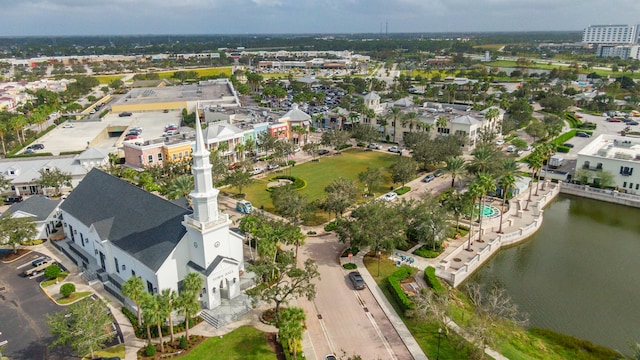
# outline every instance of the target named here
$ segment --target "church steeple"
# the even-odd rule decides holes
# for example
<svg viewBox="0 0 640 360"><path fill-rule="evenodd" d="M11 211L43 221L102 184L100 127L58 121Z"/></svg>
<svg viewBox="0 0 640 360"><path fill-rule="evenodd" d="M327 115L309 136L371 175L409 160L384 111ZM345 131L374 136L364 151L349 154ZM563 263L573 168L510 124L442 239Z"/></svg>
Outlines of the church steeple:
<svg viewBox="0 0 640 360"><path fill-rule="evenodd" d="M195 112L196 118L195 128L196 132L196 141L193 147L192 158L192 171L194 178L194 189L190 194L192 201L193 213L191 217L202 225L209 223L218 221L219 216L217 198L219 191L213 187L213 183L211 171L212 167L209 158L209 152L204 141L199 115L199 103L197 103Z"/></svg>

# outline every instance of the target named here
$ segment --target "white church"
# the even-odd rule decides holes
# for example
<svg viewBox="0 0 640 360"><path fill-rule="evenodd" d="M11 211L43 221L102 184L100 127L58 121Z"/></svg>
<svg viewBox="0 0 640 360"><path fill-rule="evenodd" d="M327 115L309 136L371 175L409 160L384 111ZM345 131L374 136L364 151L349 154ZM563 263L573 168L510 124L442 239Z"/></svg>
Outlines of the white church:
<svg viewBox="0 0 640 360"><path fill-rule="evenodd" d="M244 273L243 237L230 230L231 220L218 209L218 190L213 187L209 152L206 148L199 120L196 115L196 141L193 147L192 165L195 187L190 195L193 210L184 207L147 192L127 182L97 169L92 169L77 187L60 206L63 228L68 240L63 245L57 245L90 279L101 280L105 289L124 302L120 290L122 283L132 276L137 276L143 279L150 293L156 294L165 289L180 290L182 281L189 272L196 272L204 279L204 286L200 294L202 309L216 309L224 299L232 300L241 294L241 277Z"/></svg>

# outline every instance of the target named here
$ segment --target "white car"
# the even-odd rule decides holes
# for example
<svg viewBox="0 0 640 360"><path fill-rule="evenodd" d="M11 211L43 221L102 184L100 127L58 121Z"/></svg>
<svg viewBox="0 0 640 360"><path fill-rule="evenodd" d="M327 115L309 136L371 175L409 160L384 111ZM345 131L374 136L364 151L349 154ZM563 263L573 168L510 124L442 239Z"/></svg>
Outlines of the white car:
<svg viewBox="0 0 640 360"><path fill-rule="evenodd" d="M397 153L401 154L402 153L402 149L400 147L396 146L393 146L389 148L388 151L393 153Z"/></svg>
<svg viewBox="0 0 640 360"><path fill-rule="evenodd" d="M368 145L367 148L372 149L377 149L377 150L381 149L381 146L379 144L375 143L372 143Z"/></svg>
<svg viewBox="0 0 640 360"><path fill-rule="evenodd" d="M254 167L252 171L251 170L251 175L256 175L260 174L264 172L264 169L261 167Z"/></svg>
<svg viewBox="0 0 640 360"><path fill-rule="evenodd" d="M499 147L500 146L504 144L505 142L504 140L500 139L501 140L497 140L496 143Z"/></svg>
<svg viewBox="0 0 640 360"><path fill-rule="evenodd" d="M301 151L301 147L300 146L296 146L293 150L295 154L296 153Z"/></svg>
<svg viewBox="0 0 640 360"><path fill-rule="evenodd" d="M75 126L71 123L67 122L61 127L64 128L72 128Z"/></svg>
<svg viewBox="0 0 640 360"><path fill-rule="evenodd" d="M388 201L394 201L398 197L397 193L393 192L387 192L382 198L383 200Z"/></svg>

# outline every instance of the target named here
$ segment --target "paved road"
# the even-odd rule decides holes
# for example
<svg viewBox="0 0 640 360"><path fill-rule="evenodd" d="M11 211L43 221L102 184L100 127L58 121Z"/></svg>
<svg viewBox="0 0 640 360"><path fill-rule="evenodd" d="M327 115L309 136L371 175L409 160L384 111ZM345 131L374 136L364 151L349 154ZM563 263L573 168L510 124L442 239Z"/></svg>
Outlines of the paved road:
<svg viewBox="0 0 640 360"><path fill-rule="evenodd" d="M25 278L20 275L24 270L31 267L31 261L41 255L33 252L18 260L8 264L0 263L0 288L4 288L0 293L0 341L8 340L8 343L3 354L13 360L52 359L73 359L68 350L59 347L49 350L46 346L53 340L46 324L46 314L51 314L64 309L50 301L38 286L44 276L34 279ZM26 267L17 268L26 264Z"/></svg>
<svg viewBox="0 0 640 360"><path fill-rule="evenodd" d="M308 359L323 359L324 355L331 353L341 356L359 355L364 359L412 359L411 355L368 289L359 291L353 290L347 276L348 272L339 265L338 256L344 246L332 235L307 238L305 246L301 248L299 256L301 262L308 258L313 258L318 264L321 280L317 280L317 295L314 301L299 298L298 303L307 313L307 328L313 347L313 354L306 353Z"/></svg>

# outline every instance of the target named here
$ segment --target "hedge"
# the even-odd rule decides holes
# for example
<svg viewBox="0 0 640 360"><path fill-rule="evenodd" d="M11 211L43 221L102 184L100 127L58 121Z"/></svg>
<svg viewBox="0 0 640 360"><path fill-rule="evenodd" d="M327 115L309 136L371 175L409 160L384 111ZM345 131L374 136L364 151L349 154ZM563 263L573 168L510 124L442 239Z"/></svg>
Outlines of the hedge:
<svg viewBox="0 0 640 360"><path fill-rule="evenodd" d="M405 312L414 308L415 304L413 302L404 291L400 283L403 280L407 279L412 273L412 269L408 267L402 267L395 271L387 280L388 289L393 297L397 302L401 309Z"/></svg>
<svg viewBox="0 0 640 360"><path fill-rule="evenodd" d="M445 291L445 289L438 278L436 277L435 272L435 268L431 266L428 266L424 271L424 276L425 280L430 287L437 293L441 293Z"/></svg>
<svg viewBox="0 0 640 360"><path fill-rule="evenodd" d="M552 141L555 143L555 144L560 145L564 143L574 137L577 131L578 130L573 129L569 131L560 135Z"/></svg>
<svg viewBox="0 0 640 360"><path fill-rule="evenodd" d="M41 132L35 135L35 137L31 138L27 138L25 142L20 145L9 152L6 157L10 157L10 155L14 155L24 147L28 146L29 145L39 138L56 128L56 125L50 125L48 128Z"/></svg>
<svg viewBox="0 0 640 360"><path fill-rule="evenodd" d="M43 152L45 153L41 153L21 154L10 154L6 155L6 158L23 158L36 157L53 156L53 154L49 152Z"/></svg>
<svg viewBox="0 0 640 360"><path fill-rule="evenodd" d="M570 147L562 145L557 145L556 150L557 152L564 153L569 153L570 151Z"/></svg>
<svg viewBox="0 0 640 360"><path fill-rule="evenodd" d="M335 221L332 221L325 225L324 230L327 231L332 231L336 229L336 225L337 226Z"/></svg>
<svg viewBox="0 0 640 360"><path fill-rule="evenodd" d="M269 180L271 181L275 181L281 179L289 180L293 182L292 183L294 190L301 190L307 187L307 182L303 179L292 176L283 175L279 175L277 176L273 177ZM274 188L270 187L266 189L268 190L266 191L272 191L273 189Z"/></svg>
<svg viewBox="0 0 640 360"><path fill-rule="evenodd" d="M395 191L398 195L402 195L410 191L411 189L411 187L405 186L403 187L395 190Z"/></svg>
<svg viewBox="0 0 640 360"><path fill-rule="evenodd" d="M352 144L344 144L337 146L336 149L337 151L349 148L353 146Z"/></svg>

